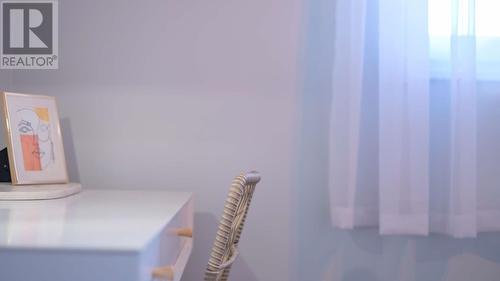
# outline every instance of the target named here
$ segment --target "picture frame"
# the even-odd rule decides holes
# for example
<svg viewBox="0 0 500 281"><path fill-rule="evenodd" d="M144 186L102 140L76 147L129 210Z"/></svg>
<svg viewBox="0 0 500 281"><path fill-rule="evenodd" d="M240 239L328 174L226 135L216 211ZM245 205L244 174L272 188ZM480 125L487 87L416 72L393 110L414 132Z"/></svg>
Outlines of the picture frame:
<svg viewBox="0 0 500 281"><path fill-rule="evenodd" d="M4 130L7 147L12 185L54 184L57 183L68 183L68 176L58 112L55 97L42 95L35 95L6 92L0 92L2 101Z"/></svg>

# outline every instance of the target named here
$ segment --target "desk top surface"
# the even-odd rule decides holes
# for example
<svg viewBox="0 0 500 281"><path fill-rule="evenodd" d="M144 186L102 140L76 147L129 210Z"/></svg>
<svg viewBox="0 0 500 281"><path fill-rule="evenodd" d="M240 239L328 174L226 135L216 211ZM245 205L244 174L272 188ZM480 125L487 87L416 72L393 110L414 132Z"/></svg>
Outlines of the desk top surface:
<svg viewBox="0 0 500 281"><path fill-rule="evenodd" d="M192 197L191 193L160 191L102 190L84 190L80 194L60 199L32 201L6 201L0 202L0 249L27 249L84 250L139 251L169 223L175 215Z"/></svg>

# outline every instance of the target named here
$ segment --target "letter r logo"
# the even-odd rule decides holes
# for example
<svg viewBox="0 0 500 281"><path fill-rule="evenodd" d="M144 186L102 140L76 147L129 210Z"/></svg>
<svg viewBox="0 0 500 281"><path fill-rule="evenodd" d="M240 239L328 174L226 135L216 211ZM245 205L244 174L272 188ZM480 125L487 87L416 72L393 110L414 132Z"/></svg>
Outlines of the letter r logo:
<svg viewBox="0 0 500 281"><path fill-rule="evenodd" d="M3 54L52 54L53 42L53 13L53 3L47 2L3 2L2 7L3 29L2 27L3 41Z"/></svg>

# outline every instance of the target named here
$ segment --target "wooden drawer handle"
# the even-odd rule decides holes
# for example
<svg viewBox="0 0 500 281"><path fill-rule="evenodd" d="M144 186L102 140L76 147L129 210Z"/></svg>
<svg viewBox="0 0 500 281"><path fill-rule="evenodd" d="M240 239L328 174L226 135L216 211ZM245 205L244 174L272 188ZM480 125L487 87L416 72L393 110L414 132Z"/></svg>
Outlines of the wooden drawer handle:
<svg viewBox="0 0 500 281"><path fill-rule="evenodd" d="M193 233L192 228L177 228L179 229L175 229L175 234L178 236L191 238L193 237Z"/></svg>
<svg viewBox="0 0 500 281"><path fill-rule="evenodd" d="M160 267L154 268L152 274L153 278L161 280L169 281L173 281L174 279L174 271L172 266L162 266L164 267Z"/></svg>
<svg viewBox="0 0 500 281"><path fill-rule="evenodd" d="M175 271L182 275L182 273L187 263L189 257L191 253L192 245L192 239L186 239L181 251L178 256L174 264L163 266L153 268L151 274L154 280L170 281L174 281ZM169 232L170 235L175 235L187 237L192 237L192 228L178 228L174 229L170 229ZM179 276L176 278L180 278Z"/></svg>

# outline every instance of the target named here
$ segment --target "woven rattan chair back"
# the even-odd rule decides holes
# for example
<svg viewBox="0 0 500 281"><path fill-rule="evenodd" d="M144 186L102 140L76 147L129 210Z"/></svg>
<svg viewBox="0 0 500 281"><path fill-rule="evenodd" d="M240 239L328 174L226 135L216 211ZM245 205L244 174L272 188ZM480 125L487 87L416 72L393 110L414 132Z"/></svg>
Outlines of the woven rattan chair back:
<svg viewBox="0 0 500 281"><path fill-rule="evenodd" d="M205 281L224 281L228 280L228 276L232 265L238 254L237 247L249 207L256 184L260 181L260 175L256 172L252 172L238 176L234 179L230 188L218 229L208 264L205 273Z"/></svg>

